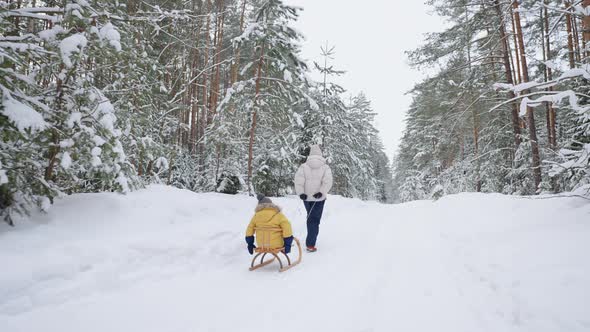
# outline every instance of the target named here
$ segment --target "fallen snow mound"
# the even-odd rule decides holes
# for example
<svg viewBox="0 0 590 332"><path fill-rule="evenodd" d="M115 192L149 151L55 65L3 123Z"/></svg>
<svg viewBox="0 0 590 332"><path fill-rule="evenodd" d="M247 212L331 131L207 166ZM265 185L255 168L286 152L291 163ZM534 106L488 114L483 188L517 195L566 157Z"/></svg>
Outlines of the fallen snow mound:
<svg viewBox="0 0 590 332"><path fill-rule="evenodd" d="M302 264L283 274L273 265L251 273L247 269L251 256L247 253L243 236L255 205L253 197L216 194L197 194L164 186L153 186L125 195L111 193L74 195L57 201L48 214L39 214L18 222L15 230L0 225L0 331L12 332L197 331L428 331L488 331L573 332L590 330L590 204L583 198L553 198L531 199L489 194L462 194L445 197L436 202L422 201L394 206L330 196L323 215L317 253L304 255ZM296 236L305 241L305 212L300 201L294 197L274 199L291 219Z"/></svg>

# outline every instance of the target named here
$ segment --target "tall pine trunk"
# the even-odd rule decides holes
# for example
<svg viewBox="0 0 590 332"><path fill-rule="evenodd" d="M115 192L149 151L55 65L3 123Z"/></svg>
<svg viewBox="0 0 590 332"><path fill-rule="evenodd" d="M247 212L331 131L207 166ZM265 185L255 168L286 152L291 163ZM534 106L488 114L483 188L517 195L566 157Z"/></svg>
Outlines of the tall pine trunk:
<svg viewBox="0 0 590 332"><path fill-rule="evenodd" d="M536 193L539 188L541 181L540 156L538 142L536 132L536 128L534 116L534 112L532 107L527 107L527 111L526 113L531 147L532 159L533 177ZM522 68L523 82L529 82L528 70L525 49L525 47L519 11L518 10L519 6L517 1L513 2L515 25L516 27L517 37L519 44ZM523 95L528 92L523 91Z"/></svg>
<svg viewBox="0 0 590 332"><path fill-rule="evenodd" d="M253 149L255 138L255 134L257 119L257 114L258 102L260 91L260 85L262 74L262 69L264 62L264 53L265 43L263 42L261 46L260 57L258 61L256 81L255 94L253 104L252 121L251 123L248 156L248 174L247 179L248 191L251 196L252 194L252 179Z"/></svg>
<svg viewBox="0 0 590 332"><path fill-rule="evenodd" d="M203 166L205 162L205 158L204 153L205 149L204 140L206 129L208 122L208 106L207 102L208 98L208 91L207 86L208 82L210 42L210 21L211 5L209 0L204 2L207 6L204 12L207 17L206 18L204 38L205 42L205 50L203 62L202 79L201 113L199 117L200 123L199 125L201 134L199 139L201 143L199 145L199 152L200 160L199 164Z"/></svg>
<svg viewBox="0 0 590 332"><path fill-rule="evenodd" d="M219 95L220 77L221 61L221 57L223 42L223 30L225 14L224 11L224 0L219 1L218 11L219 11L217 20L218 20L216 31L216 38L215 42L216 46L215 63L215 72L211 88L210 98L211 98L210 108L210 112L212 117L215 115L218 102ZM218 16L221 15L221 18Z"/></svg>
<svg viewBox="0 0 590 332"><path fill-rule="evenodd" d="M512 85L516 82L513 81L513 75L510 58L510 51L508 41L508 37L506 33L505 22L505 16L503 13L499 0L494 0L494 6L499 19L500 20L499 31L502 49L502 55L506 79L508 84ZM512 102L511 105L511 113L513 132L514 137L515 151L521 143L521 133L518 106L516 102ZM508 99L514 99L515 97L514 91L510 90L508 94Z"/></svg>
<svg viewBox="0 0 590 332"><path fill-rule="evenodd" d="M556 121L555 110L551 102L546 102L547 119L547 123L548 141L549 145L552 149L556 149L557 144L556 131ZM542 8L542 16L544 40L543 55L544 53L544 61L551 60L551 50L549 28L549 20L547 7ZM545 71L545 80L549 81L553 80L553 75L551 67L546 66ZM550 86L546 91L551 91L554 89ZM545 0L546 5L548 0Z"/></svg>
<svg viewBox="0 0 590 332"><path fill-rule="evenodd" d="M197 132L198 132L197 127L198 98L198 86L196 76L197 76L199 55L198 50L193 50L194 58L193 56L192 66L190 80L193 83L190 83L190 106L191 112L190 135L190 152L194 154L196 152Z"/></svg>
<svg viewBox="0 0 590 332"><path fill-rule="evenodd" d="M545 7L540 10L540 17L542 36L541 42L542 46L543 62L546 63L551 56L550 38L548 25L549 21L547 7ZM546 114L546 121L548 141L549 148L554 151L556 150L555 125L554 116L555 111L551 102L545 102ZM544 76L545 82L552 80L552 70L550 66L545 65L544 72ZM557 178L551 176L550 181L553 192L558 192ZM553 91L551 87L547 89L548 92ZM544 0L545 4L548 2Z"/></svg>
<svg viewBox="0 0 590 332"><path fill-rule="evenodd" d="M518 80L514 84L518 84L522 83L522 65L520 61L520 57L517 37L517 33L516 31L514 14L512 8L513 7L509 7L511 19L512 27L512 32L514 47L514 53L515 65L514 69L516 73L515 77L518 77Z"/></svg>
<svg viewBox="0 0 590 332"><path fill-rule="evenodd" d="M233 83L237 82L238 78L239 78L238 74L240 63L241 52L241 48L238 46L235 52L235 56L233 66L232 64L231 77L231 83L233 86ZM245 12L247 0L243 0L242 5L240 20L240 34L242 34L244 30L244 26Z"/></svg>
<svg viewBox="0 0 590 332"><path fill-rule="evenodd" d="M568 52L569 65L571 69L575 68L575 54L573 38L572 19L572 15L569 14L571 5L570 5L569 1L565 1L565 6L568 13L565 15L566 21L567 38Z"/></svg>
<svg viewBox="0 0 590 332"><path fill-rule="evenodd" d="M588 46L590 42L590 15L585 15L583 19L583 37L584 47L588 47ZM590 7L590 0L584 0L582 5L587 12L589 5ZM588 57L589 53L584 48L584 60L587 62Z"/></svg>
<svg viewBox="0 0 590 332"><path fill-rule="evenodd" d="M482 184L480 172L479 148L480 124L479 115L477 111L477 107L472 107L473 125L474 151L476 162L476 192L481 192Z"/></svg>
<svg viewBox="0 0 590 332"><path fill-rule="evenodd" d="M575 14L571 16L573 32L574 40L575 58L578 63L582 62L581 61L581 54L579 33L578 26L578 21Z"/></svg>

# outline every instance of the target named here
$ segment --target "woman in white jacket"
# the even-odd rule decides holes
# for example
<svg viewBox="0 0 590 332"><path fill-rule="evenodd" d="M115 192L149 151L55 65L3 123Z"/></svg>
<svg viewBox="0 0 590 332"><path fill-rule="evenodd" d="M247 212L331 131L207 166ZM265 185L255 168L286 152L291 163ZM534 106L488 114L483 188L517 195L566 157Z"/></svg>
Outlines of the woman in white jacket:
<svg viewBox="0 0 590 332"><path fill-rule="evenodd" d="M296 173L294 181L296 192L303 201L308 215L307 222L307 234L306 241L307 251L312 252L317 251L316 244L317 237L319 233L319 226L326 198L333 182L331 169L327 164L318 145L314 145L310 147L310 153L305 163L301 165Z"/></svg>

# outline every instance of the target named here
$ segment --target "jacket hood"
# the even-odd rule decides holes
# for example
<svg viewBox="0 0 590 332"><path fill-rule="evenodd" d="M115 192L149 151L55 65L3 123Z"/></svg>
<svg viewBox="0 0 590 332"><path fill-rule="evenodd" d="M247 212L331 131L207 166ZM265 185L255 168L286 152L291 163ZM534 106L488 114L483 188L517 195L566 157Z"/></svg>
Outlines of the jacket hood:
<svg viewBox="0 0 590 332"><path fill-rule="evenodd" d="M310 148L310 153L306 161L306 164L313 169L315 169L320 168L326 164L325 160L322 156L322 152L319 146L320 145L312 145Z"/></svg>
<svg viewBox="0 0 590 332"><path fill-rule="evenodd" d="M320 145L312 145L310 148L310 156L318 156L322 157L322 152L319 146Z"/></svg>
<svg viewBox="0 0 590 332"><path fill-rule="evenodd" d="M315 155L311 155L307 158L306 163L309 167L313 169L317 169L323 167L326 163L325 159L321 156Z"/></svg>
<svg viewBox="0 0 590 332"><path fill-rule="evenodd" d="M261 203L257 205L255 209L255 212L258 212L264 209L272 209L278 211L276 212L280 212L281 210L281 208L277 205L273 203Z"/></svg>

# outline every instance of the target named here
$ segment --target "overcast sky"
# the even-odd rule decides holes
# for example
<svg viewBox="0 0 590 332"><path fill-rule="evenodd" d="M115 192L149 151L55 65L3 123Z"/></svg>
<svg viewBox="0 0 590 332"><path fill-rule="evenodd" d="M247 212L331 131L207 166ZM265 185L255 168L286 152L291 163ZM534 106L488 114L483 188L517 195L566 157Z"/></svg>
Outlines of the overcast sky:
<svg viewBox="0 0 590 332"><path fill-rule="evenodd" d="M404 115L411 101L410 97L404 94L422 77L421 73L411 69L408 65L404 51L416 48L421 42L424 33L442 30L443 25L440 18L429 14L431 10L422 3L426 0L370 0L358 1L336 0L284 0L288 4L303 7L299 21L295 27L307 37L303 45L303 58L320 62L320 46L327 42L337 48L334 63L336 69L347 70L346 74L335 80L351 93L364 92L370 100L374 109L378 113L377 125L390 159L396 150L402 135Z"/></svg>

